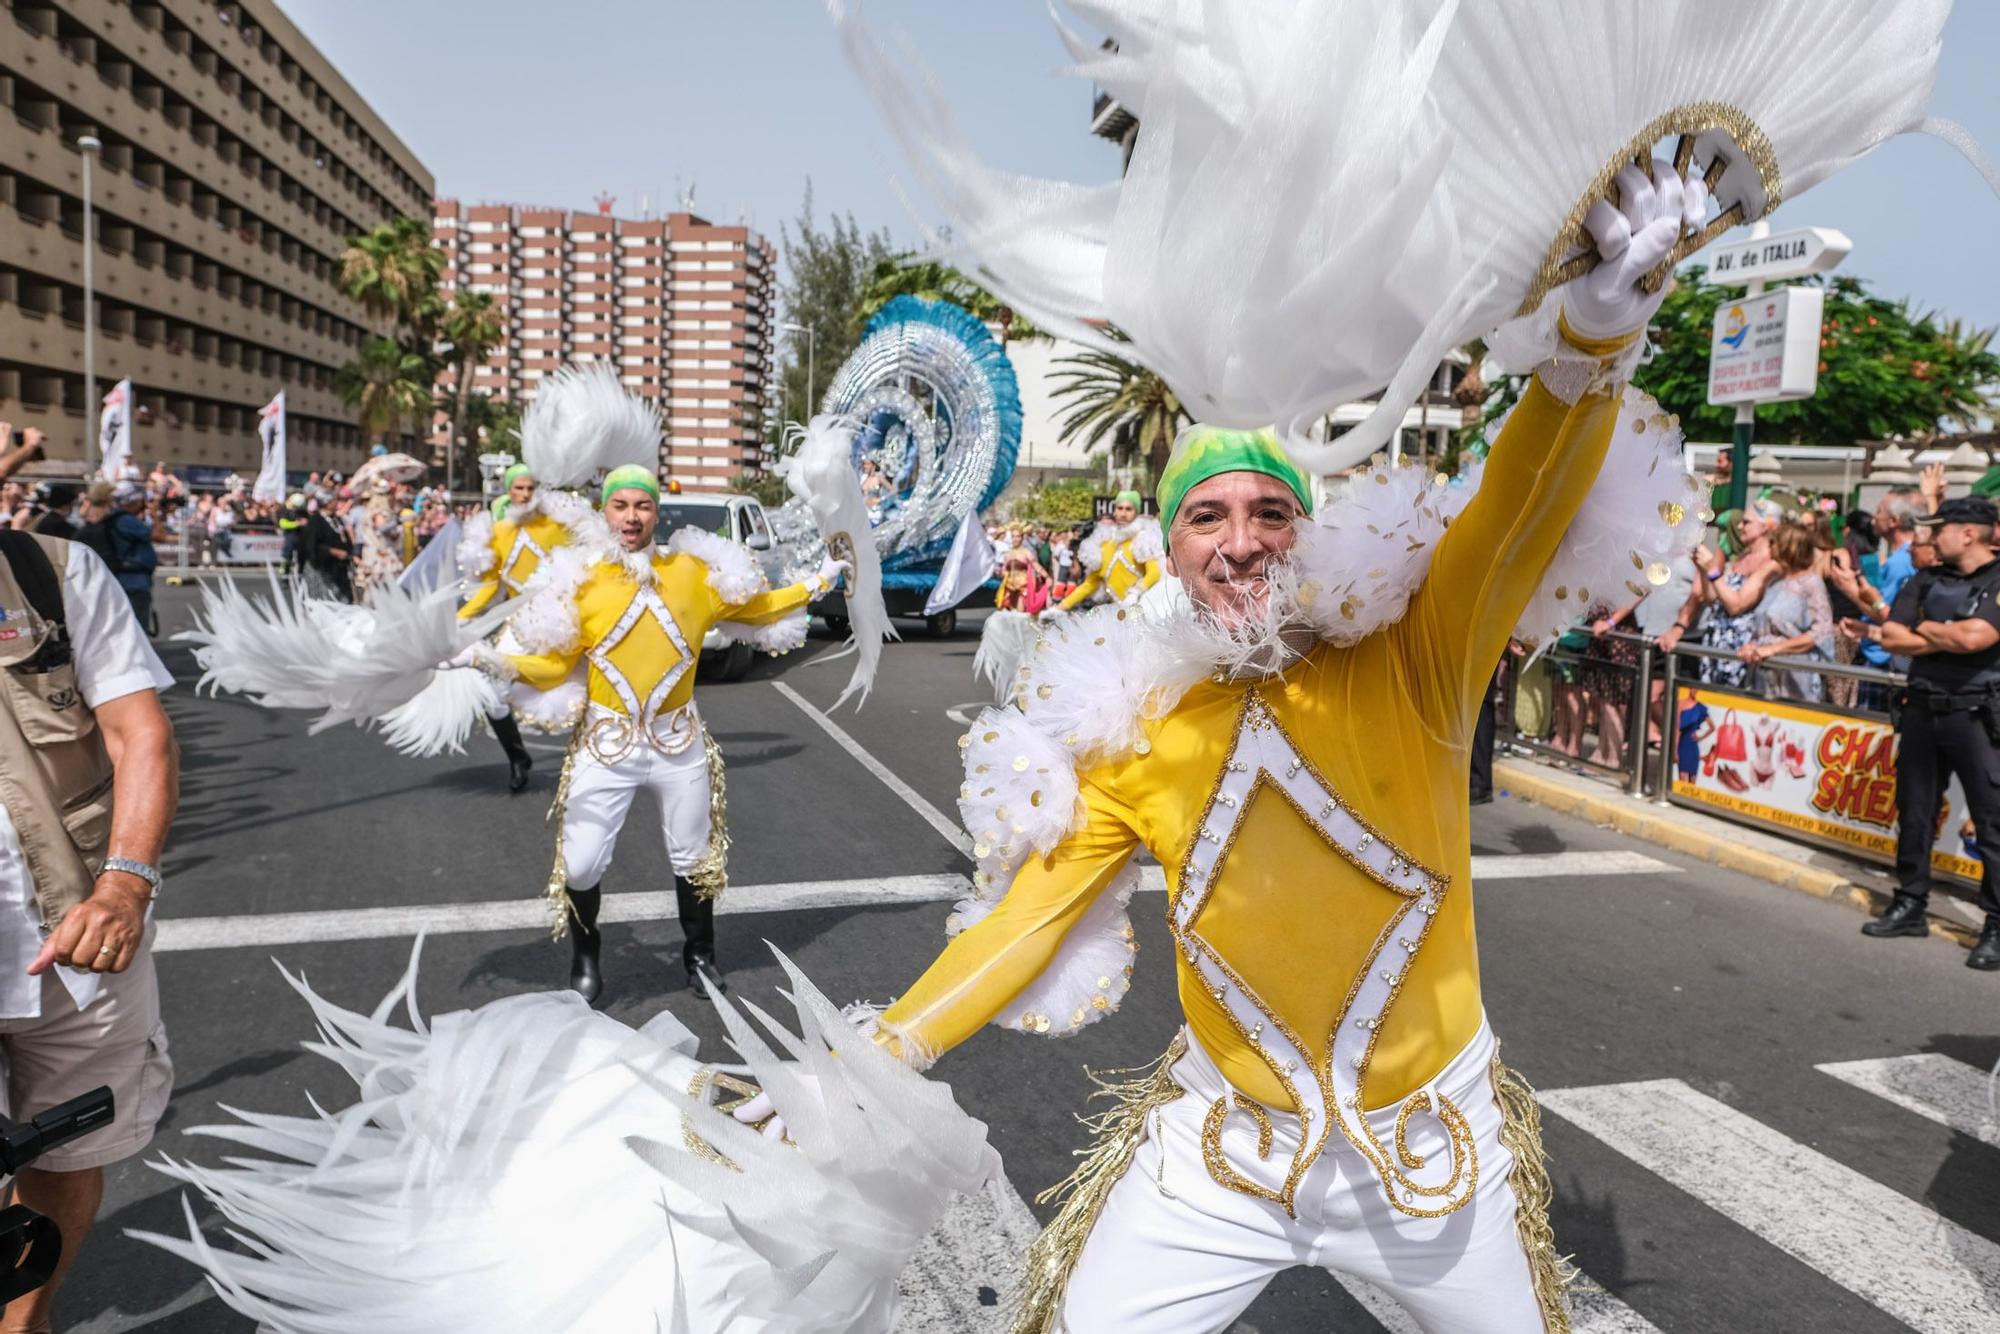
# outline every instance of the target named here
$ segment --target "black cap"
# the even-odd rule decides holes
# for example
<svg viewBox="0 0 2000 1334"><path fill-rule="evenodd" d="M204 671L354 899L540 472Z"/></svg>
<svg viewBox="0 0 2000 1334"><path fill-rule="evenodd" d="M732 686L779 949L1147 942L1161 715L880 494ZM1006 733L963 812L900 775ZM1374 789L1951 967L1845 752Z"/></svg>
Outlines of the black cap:
<svg viewBox="0 0 2000 1334"><path fill-rule="evenodd" d="M1916 519L1917 526L1932 526L1963 523L1990 526L2000 523L2000 510L1991 499L1980 496L1966 496L1944 500L1937 512Z"/></svg>

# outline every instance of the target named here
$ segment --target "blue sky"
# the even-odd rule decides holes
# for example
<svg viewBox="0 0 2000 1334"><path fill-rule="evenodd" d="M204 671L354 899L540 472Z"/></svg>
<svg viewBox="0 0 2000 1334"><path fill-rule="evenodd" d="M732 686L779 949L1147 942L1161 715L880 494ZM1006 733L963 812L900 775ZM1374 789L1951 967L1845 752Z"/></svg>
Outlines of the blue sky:
<svg viewBox="0 0 2000 1334"><path fill-rule="evenodd" d="M440 192L472 201L508 201L588 208L600 190L615 195L620 214L670 205L692 185L697 210L717 221L747 220L776 238L779 222L796 216L808 176L820 211L842 210L908 244L917 230L891 182L895 151L867 95L844 62L817 0L422 0L279 0L285 10L435 172ZM2000 201L1948 145L1915 136L1898 140L1779 211L1773 225L1838 227L1855 242L1842 271L1866 277L1877 290L1987 326L2000 325L2000 261L1988 247L2000 231ZM1001 166L1091 182L1116 177L1117 150L1088 134L1089 87L1055 74L1066 58L1039 0L867 0L874 21L900 26L919 43L976 147ZM2000 158L2000 85L1992 59L2000 49L2000 4L1961 0L1950 21L1932 114L1957 119Z"/></svg>

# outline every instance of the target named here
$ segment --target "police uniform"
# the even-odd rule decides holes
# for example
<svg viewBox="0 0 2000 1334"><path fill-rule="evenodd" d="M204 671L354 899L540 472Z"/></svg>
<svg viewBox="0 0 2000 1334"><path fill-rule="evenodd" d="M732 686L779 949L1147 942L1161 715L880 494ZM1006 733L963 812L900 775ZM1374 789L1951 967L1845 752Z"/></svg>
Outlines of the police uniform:
<svg viewBox="0 0 2000 1334"><path fill-rule="evenodd" d="M1928 934L1922 913L1930 892L1931 858L1940 800L1951 776L1958 776L1981 850L2000 853L2000 642L1974 653L1936 652L1911 658L1906 688L1898 695L1897 795L1899 828L1897 859L1898 897L1889 914L1868 924L1869 935ZM1947 623L1978 619L2000 630L2000 558L1966 574L1946 566L1924 570L1906 584L1892 606L1889 621L1911 629L1925 621ZM1989 938L2000 936L2000 857L1986 855L1979 894ZM1994 506L1977 498L1948 501L1932 518L1933 523L1994 522ZM1982 951L1972 962L1979 967L2000 966L2000 956L1987 965Z"/></svg>

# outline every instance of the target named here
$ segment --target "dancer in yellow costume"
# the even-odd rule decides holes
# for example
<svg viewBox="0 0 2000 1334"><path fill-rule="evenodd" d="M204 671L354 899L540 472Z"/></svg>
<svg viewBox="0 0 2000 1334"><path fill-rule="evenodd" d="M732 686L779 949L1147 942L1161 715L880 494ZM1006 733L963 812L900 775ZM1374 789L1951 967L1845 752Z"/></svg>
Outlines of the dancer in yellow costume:
<svg viewBox="0 0 2000 1334"><path fill-rule="evenodd" d="M1162 578L1165 553L1158 522L1140 514L1141 498L1137 492L1128 490L1116 495L1109 518L1099 522L1082 544L1081 557L1087 575L1060 604L1060 611L1071 611L1102 599L1121 605L1132 605Z"/></svg>
<svg viewBox="0 0 2000 1334"><path fill-rule="evenodd" d="M596 518L587 501L560 491L542 488L528 464L515 463L504 472L504 493L491 513L479 514L467 524L456 553L461 573L472 585L459 612L460 619L471 619L491 605L497 595L520 599L552 552L577 542ZM517 793L525 789L533 762L511 707L503 696L487 714L487 722L508 757L510 791Z"/></svg>
<svg viewBox="0 0 2000 1334"><path fill-rule="evenodd" d="M807 605L846 567L829 558L812 580L773 591L749 550L715 535L685 528L673 535L664 554L653 545L660 487L651 470L630 465L613 470L602 485L603 515L616 545L597 552L571 576L544 579L510 627L527 652L505 654L482 645L472 661L495 674L536 691L557 692L582 667L588 703L567 757L555 812L561 832L549 892L572 939L571 987L594 1003L602 996L600 885L635 793L645 787L657 798L685 940L683 959L691 989L704 998L725 988L714 953L714 904L727 882L722 760L692 698L700 646L711 627L776 654L804 643Z"/></svg>

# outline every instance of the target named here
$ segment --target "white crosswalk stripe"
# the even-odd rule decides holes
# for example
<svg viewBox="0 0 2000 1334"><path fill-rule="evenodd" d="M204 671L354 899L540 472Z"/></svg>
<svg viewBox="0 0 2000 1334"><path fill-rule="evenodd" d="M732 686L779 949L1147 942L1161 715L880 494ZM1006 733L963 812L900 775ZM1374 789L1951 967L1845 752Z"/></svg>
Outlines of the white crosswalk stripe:
<svg viewBox="0 0 2000 1334"><path fill-rule="evenodd" d="M2000 1246L1676 1079L1543 1092L1540 1099L1550 1110L1718 1212L1923 1334L1970 1334L1994 1329L2000 1320Z"/></svg>
<svg viewBox="0 0 2000 1334"><path fill-rule="evenodd" d="M1996 1115L1996 1098L2000 1098L2000 1077L1936 1052L1898 1057L1823 1064L1816 1069L1942 1125L1996 1147L2000 1147L2000 1115Z"/></svg>

